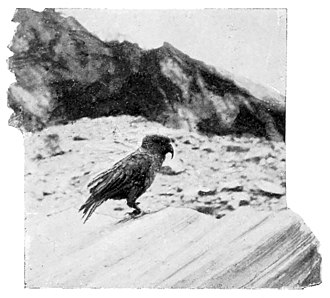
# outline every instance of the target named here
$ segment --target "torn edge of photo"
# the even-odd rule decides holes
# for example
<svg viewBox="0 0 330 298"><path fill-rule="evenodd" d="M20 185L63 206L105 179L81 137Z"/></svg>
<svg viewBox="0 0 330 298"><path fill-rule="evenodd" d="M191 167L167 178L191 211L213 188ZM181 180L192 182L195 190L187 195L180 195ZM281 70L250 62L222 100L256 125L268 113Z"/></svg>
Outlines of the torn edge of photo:
<svg viewBox="0 0 330 298"><path fill-rule="evenodd" d="M28 8L17 8L12 20L18 26L9 47L12 53L8 60L9 68L17 80L8 87L8 105L13 111L8 124L20 129L24 137L25 155L25 288L210 288L224 289L279 288L298 289L321 284L319 242L301 218L286 206L286 67L287 9L135 10L85 9L45 9L39 12Z"/></svg>

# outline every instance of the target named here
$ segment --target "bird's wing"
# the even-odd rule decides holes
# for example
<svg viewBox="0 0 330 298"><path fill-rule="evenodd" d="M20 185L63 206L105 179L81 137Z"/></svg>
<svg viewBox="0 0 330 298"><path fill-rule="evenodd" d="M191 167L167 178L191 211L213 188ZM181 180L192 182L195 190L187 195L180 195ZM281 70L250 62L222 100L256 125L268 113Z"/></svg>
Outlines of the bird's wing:
<svg viewBox="0 0 330 298"><path fill-rule="evenodd" d="M152 163L152 159L150 155L143 153L139 152L135 152L118 162L110 169L102 173L95 178L91 182L88 186L90 187L90 193L95 197L103 197L104 194L109 198L116 196L124 190L129 189L133 186L137 184L143 185L148 175L149 170Z"/></svg>
<svg viewBox="0 0 330 298"><path fill-rule="evenodd" d="M150 168L153 162L153 158L148 154L137 151L118 162L110 169L103 172L89 183L91 195L85 203L80 207L79 211L83 211L83 217L85 217L84 224L95 210L99 206L105 201L110 198L117 198L115 197L124 198L133 197L133 199L139 197L150 185L151 181Z"/></svg>

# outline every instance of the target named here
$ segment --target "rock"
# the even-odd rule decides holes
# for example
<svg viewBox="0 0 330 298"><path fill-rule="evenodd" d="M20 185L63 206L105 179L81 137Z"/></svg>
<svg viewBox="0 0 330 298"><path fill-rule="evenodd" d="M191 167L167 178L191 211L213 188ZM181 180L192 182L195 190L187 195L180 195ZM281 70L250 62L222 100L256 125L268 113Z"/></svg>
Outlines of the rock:
<svg viewBox="0 0 330 298"><path fill-rule="evenodd" d="M226 151L229 152L234 152L239 153L248 152L250 149L251 148L246 146L242 147L244 146L233 145L229 145L227 146L226 147Z"/></svg>
<svg viewBox="0 0 330 298"><path fill-rule="evenodd" d="M140 116L151 121L156 121L171 127L181 128L210 135L220 135L248 133L278 141L284 140L285 130L285 101L283 96L278 95L266 88L236 78L232 75L190 57L166 42L160 47L146 51L136 44L126 41L120 42L116 40L105 42L89 32L77 21L71 17L65 17L53 10L46 10L39 12L23 8L16 10L13 21L19 24L10 46L13 56L9 58L10 70L15 73L18 82L11 86L8 92L8 103L15 113L11 120L11 125L22 125L29 130L38 130L53 124L66 123L84 117L92 118L122 114Z"/></svg>
<svg viewBox="0 0 330 298"><path fill-rule="evenodd" d="M33 160L37 160L38 161L44 159L43 155L42 155L39 153L35 155L36 156L31 159Z"/></svg>
<svg viewBox="0 0 330 298"><path fill-rule="evenodd" d="M234 211L235 209L231 204L227 204L229 205L226 205L225 209L227 210Z"/></svg>
<svg viewBox="0 0 330 298"><path fill-rule="evenodd" d="M82 141L87 140L89 139L84 137L78 136L74 136L73 139L75 141Z"/></svg>
<svg viewBox="0 0 330 298"><path fill-rule="evenodd" d="M220 220L186 208L167 208L155 213L145 215L136 220L132 220L120 225L115 219L97 213L87 225L82 225L74 207L59 213L55 213L45 219L38 229L38 234L33 234L28 230L30 245L27 251L29 255L25 263L25 283L27 288L140 288L220 288L224 289L235 288L283 288L296 289L321 283L320 274L321 257L318 252L318 241L298 216L290 210L284 210L277 212L267 212L255 211L251 208L240 208L235 212L229 213ZM32 248L41 248L32 253Z"/></svg>
<svg viewBox="0 0 330 298"><path fill-rule="evenodd" d="M195 210L202 213L206 214L213 215L216 209L216 208L212 206L198 205L194 207Z"/></svg>
<svg viewBox="0 0 330 298"><path fill-rule="evenodd" d="M215 190L199 190L197 194L200 196L211 196L216 194L217 193L217 189L213 189Z"/></svg>
<svg viewBox="0 0 330 298"><path fill-rule="evenodd" d="M220 219L226 215L225 213L220 213L216 215L216 219Z"/></svg>
<svg viewBox="0 0 330 298"><path fill-rule="evenodd" d="M235 192L239 192L243 191L244 187L237 181L232 181L222 184L221 192L230 192L228 191Z"/></svg>
<svg viewBox="0 0 330 298"><path fill-rule="evenodd" d="M271 164L276 162L276 159L273 157L268 157L266 160L267 164Z"/></svg>
<svg viewBox="0 0 330 298"><path fill-rule="evenodd" d="M179 171L175 171L169 166L162 166L159 172L160 174L172 176L178 175L183 173L184 172L186 171L184 170Z"/></svg>
<svg viewBox="0 0 330 298"><path fill-rule="evenodd" d="M205 200L204 203L206 205L213 205L215 203L214 200Z"/></svg>
<svg viewBox="0 0 330 298"><path fill-rule="evenodd" d="M48 196L54 194L54 192L51 192L43 191L43 196Z"/></svg>
<svg viewBox="0 0 330 298"><path fill-rule="evenodd" d="M122 211L125 209L121 207L116 207L115 206L114 211Z"/></svg>
<svg viewBox="0 0 330 298"><path fill-rule="evenodd" d="M257 163L270 157L274 157L274 155L273 151L269 148L265 147L260 147L262 148L255 149L247 154L245 155L244 159L245 161L249 161ZM265 164L265 161L264 162Z"/></svg>
<svg viewBox="0 0 330 298"><path fill-rule="evenodd" d="M246 206L250 204L250 202L246 200L240 200L239 202L239 206Z"/></svg>
<svg viewBox="0 0 330 298"><path fill-rule="evenodd" d="M216 152L210 148L203 148L202 151L204 151L208 153L211 153Z"/></svg>
<svg viewBox="0 0 330 298"><path fill-rule="evenodd" d="M286 194L285 188L279 185L268 181L262 180L255 182L254 187L255 187L254 192L260 193L264 195L266 195L272 197L272 196L279 197L280 197Z"/></svg>
<svg viewBox="0 0 330 298"><path fill-rule="evenodd" d="M160 193L159 196L172 196L175 194L171 193Z"/></svg>
<svg viewBox="0 0 330 298"><path fill-rule="evenodd" d="M217 167L211 166L210 168L211 170L216 172L220 170L220 166L215 166Z"/></svg>
<svg viewBox="0 0 330 298"><path fill-rule="evenodd" d="M239 192L243 191L244 187L243 189L243 186L239 185L241 186L237 186L233 187L234 186L226 187L222 188L221 192L222 191L226 191Z"/></svg>

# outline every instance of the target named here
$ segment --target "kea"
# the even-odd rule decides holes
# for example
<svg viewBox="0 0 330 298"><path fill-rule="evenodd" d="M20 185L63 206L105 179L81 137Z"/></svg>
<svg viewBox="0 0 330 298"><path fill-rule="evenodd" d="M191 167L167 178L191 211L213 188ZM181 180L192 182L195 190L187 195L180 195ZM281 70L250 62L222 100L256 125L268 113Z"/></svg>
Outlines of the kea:
<svg viewBox="0 0 330 298"><path fill-rule="evenodd" d="M173 159L174 153L170 138L160 135L148 135L143 138L141 147L126 157L114 164L113 167L101 173L97 176L88 184L90 195L86 202L78 210L83 212L84 224L98 207L108 199L117 200L126 199L129 207L134 208L134 212L128 213L133 217L140 214L141 210L136 201L151 185L155 178L156 173L159 171L165 159L167 153L171 153Z"/></svg>

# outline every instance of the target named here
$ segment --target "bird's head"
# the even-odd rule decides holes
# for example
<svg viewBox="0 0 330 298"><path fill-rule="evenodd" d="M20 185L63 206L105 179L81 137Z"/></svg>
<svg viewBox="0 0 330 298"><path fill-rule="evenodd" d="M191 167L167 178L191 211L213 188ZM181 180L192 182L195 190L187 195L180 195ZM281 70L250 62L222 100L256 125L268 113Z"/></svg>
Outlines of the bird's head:
<svg viewBox="0 0 330 298"><path fill-rule="evenodd" d="M146 136L145 136L142 142L142 148L147 150L153 153L157 153L163 155L164 157L167 153L171 153L173 159L174 154L174 150L171 144L171 139L167 137L160 135L148 135Z"/></svg>

